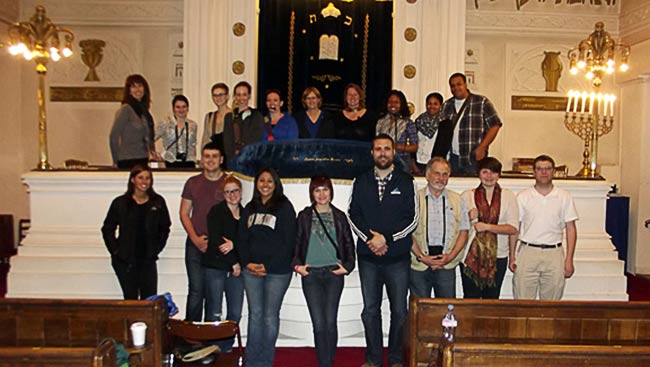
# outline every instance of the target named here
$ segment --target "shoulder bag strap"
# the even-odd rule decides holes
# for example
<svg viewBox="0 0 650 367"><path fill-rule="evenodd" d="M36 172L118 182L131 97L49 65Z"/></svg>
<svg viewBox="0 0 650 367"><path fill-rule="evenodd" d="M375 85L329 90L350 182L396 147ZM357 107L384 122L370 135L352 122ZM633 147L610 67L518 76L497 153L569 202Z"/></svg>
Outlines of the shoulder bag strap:
<svg viewBox="0 0 650 367"><path fill-rule="evenodd" d="M469 102L469 99L471 95L468 95L468 96L465 100L460 110L452 121L452 131L454 131L457 124L463 116L465 112L465 110Z"/></svg>
<svg viewBox="0 0 650 367"><path fill-rule="evenodd" d="M335 248L337 256L340 259L338 246L332 237L329 233L320 215L313 205L312 208L313 211L317 217L325 233L333 247ZM332 212L332 215L334 215L334 212Z"/></svg>

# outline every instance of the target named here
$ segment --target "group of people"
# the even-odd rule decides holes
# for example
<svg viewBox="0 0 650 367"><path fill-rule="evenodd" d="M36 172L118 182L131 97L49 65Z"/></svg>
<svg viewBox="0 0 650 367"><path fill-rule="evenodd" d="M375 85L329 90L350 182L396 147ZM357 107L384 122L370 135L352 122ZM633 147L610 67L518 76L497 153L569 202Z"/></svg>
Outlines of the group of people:
<svg viewBox="0 0 650 367"><path fill-rule="evenodd" d="M502 124L492 104L487 98L470 92L464 74L454 73L449 80L452 97L445 102L441 93L432 93L426 97L426 110L413 121L405 94L398 90L390 90L381 113L366 109L364 91L354 83L348 84L344 89L342 110L334 114L322 109L322 95L315 86L306 88L302 95L303 109L292 115L283 110L284 102L280 91L272 89L265 92L266 104L264 112L249 106L253 88L244 80L234 86L234 102L229 106L230 89L224 82L212 85L211 94L216 110L205 115L200 146L214 141L223 153L225 168L244 146L258 142L300 139L336 139L370 141L378 134L388 134L395 142L397 151L409 173L421 176L429 159L435 156L448 157L455 173L473 173L476 162L485 157ZM184 95L176 95L172 101L172 115L156 125L149 111L151 100L150 87L143 76L135 74L126 79L122 104L116 115L110 134L110 147L114 167L130 168L137 164L145 164L149 161L164 161L167 167L196 167L198 123L188 119L189 101ZM155 142L161 140L162 149L156 150Z"/></svg>
<svg viewBox="0 0 650 367"><path fill-rule="evenodd" d="M486 98L468 94L462 75L449 78L454 98L444 102L439 94L427 96L427 111L412 124L406 115L404 93L391 91L385 114L376 125L345 124L348 134L369 139L375 167L354 179L347 213L331 205L335 190L328 176L313 176L308 187L311 204L297 214L283 191L283 184L273 168L264 168L255 175L252 201L242 206L242 182L222 169L226 156L257 137L243 126L253 126L259 118L264 129L258 134L270 140L292 134L317 136L320 131L337 131L336 123L324 130L295 129L281 125L293 119L281 112L282 100L274 90L267 97L268 117L248 107L251 87L241 83L235 89L236 108L225 114L214 113L206 115L207 139L201 151L202 172L188 179L181 194L180 218L187 235L185 258L188 280L187 321L217 321L223 318L240 322L245 294L249 313L246 353L248 366L272 366L282 304L293 273L301 275L302 287L312 321L318 365L333 366L337 342L337 315L345 278L358 264L363 302L362 320L367 347L363 367L382 366L383 342L381 307L384 286L390 303L388 360L391 367L401 366L403 329L407 314L407 296L456 298L456 267L460 267L464 298L498 298L507 269L513 271L513 298L561 299L566 278L573 276L577 213L571 194L553 185L554 160L545 154L535 158L533 170L535 185L517 195L498 184L502 164L486 152L501 124ZM113 201L101 230L125 299L143 299L157 292L156 260L169 235L170 219L164 199L154 192L152 171L140 160L131 171L126 193ZM468 163L480 180L478 187L459 194L446 188L452 171L469 172ZM412 175L394 167L396 154L408 160L413 152L417 158L409 166L424 172L427 185L418 190ZM308 89L304 98L307 109L302 118L314 121L310 111L321 102L317 90ZM216 104L226 106L228 86L216 84L212 94ZM353 86L345 92L348 105L359 105L363 92ZM347 119L359 122L370 112L354 109L340 113ZM135 86L129 98L141 104L147 89ZM431 152L429 157L412 148L420 137ZM485 129L474 146L462 140L476 137L476 125ZM222 351L232 348L232 340L220 341ZM239 140L229 141L230 127ZM447 119L435 110L450 111ZM227 314L222 316L224 294ZM149 121L145 111L140 118ZM146 131L143 137L153 139Z"/></svg>

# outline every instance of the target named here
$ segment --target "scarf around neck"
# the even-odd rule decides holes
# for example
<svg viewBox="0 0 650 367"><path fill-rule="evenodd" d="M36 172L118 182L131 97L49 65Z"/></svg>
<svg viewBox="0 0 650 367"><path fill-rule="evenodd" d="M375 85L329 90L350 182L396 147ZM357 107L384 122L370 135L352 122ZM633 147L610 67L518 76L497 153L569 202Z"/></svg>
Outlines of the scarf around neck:
<svg viewBox="0 0 650 367"><path fill-rule="evenodd" d="M479 289L495 286L496 265L497 253L497 234L487 231L476 232L475 236L470 245L467 256L465 260L464 274L470 278ZM479 213L478 219L481 222L489 224L498 224L500 212L501 196L501 189L499 185L495 185L491 202L488 204L486 191L481 183L474 191L474 200Z"/></svg>

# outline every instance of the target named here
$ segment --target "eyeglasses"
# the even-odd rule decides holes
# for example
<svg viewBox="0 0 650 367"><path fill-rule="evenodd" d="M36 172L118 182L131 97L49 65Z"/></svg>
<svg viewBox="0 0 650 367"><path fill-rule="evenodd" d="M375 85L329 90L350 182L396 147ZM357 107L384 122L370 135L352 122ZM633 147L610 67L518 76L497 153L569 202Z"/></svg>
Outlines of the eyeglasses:
<svg viewBox="0 0 650 367"><path fill-rule="evenodd" d="M234 189L232 190L224 190L224 194L228 195L238 193L240 192L240 189Z"/></svg>
<svg viewBox="0 0 650 367"><path fill-rule="evenodd" d="M220 97L227 96L227 93L215 93L217 94L212 94L212 97Z"/></svg>

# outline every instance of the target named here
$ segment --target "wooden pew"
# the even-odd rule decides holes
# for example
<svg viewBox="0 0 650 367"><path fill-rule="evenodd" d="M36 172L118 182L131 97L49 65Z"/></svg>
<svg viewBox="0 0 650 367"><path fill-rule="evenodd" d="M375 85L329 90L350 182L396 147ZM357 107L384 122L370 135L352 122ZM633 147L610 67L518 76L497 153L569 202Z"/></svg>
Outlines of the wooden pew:
<svg viewBox="0 0 650 367"><path fill-rule="evenodd" d="M111 337L126 346L132 354L131 361L141 366L153 366L158 367L162 365L163 338L164 327L168 318L167 306L164 300L147 301L98 300L48 299L0 299L0 345L6 356L12 352L7 349L16 348L13 353L19 355L31 348L42 348L37 353L54 358L64 358L65 354L75 355L79 358L88 354L94 355L99 342L107 337ZM135 321L144 321L147 325L145 348L133 349L130 326Z"/></svg>
<svg viewBox="0 0 650 367"><path fill-rule="evenodd" d="M505 344L483 343L462 343L452 346L445 346L441 366L452 367L456 366L469 367L488 367L492 366L523 367L609 367L613 366L624 367L646 367L650 365L650 347L646 346L572 345L544 344Z"/></svg>
<svg viewBox="0 0 650 367"><path fill-rule="evenodd" d="M590 366L610 365L629 366L650 366L650 302L554 301L436 299L411 298L405 350L409 366L495 366L512 365L511 361L518 361L516 366L544 366L538 361L553 361L546 365L582 365L580 360L591 361ZM441 339L441 321L450 303L455 305L455 314L458 320L455 343L445 346ZM571 353L582 357L570 358ZM630 358L635 352L638 357Z"/></svg>
<svg viewBox="0 0 650 367"><path fill-rule="evenodd" d="M87 347L74 347L70 348L54 347L0 347L0 367L86 367L90 366L95 367L117 367L116 352L116 346L112 341L108 341L95 348Z"/></svg>

